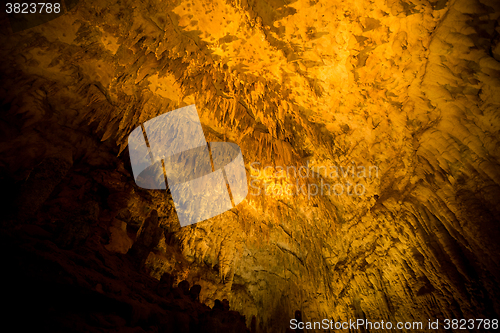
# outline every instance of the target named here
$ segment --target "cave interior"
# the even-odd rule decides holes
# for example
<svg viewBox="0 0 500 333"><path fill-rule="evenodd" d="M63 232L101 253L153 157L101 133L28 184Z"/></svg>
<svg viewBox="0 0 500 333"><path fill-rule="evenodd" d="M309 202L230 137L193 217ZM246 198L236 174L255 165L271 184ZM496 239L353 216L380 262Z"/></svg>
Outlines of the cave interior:
<svg viewBox="0 0 500 333"><path fill-rule="evenodd" d="M58 14L0 14L0 182L3 192L0 240L3 256L5 318L17 331L66 332L335 332L336 328L293 328L291 322L315 323L327 319L333 323L361 319L390 322L441 322L434 332L455 332L442 325L447 320L485 320L459 332L496 331L500 310L500 2L494 0L114 0L64 0ZM240 146L249 190L244 200L224 213L181 228L170 189L142 189L134 180L128 135L154 117L194 104L207 142L231 142ZM411 329L371 329L360 327L349 332L415 332Z"/></svg>

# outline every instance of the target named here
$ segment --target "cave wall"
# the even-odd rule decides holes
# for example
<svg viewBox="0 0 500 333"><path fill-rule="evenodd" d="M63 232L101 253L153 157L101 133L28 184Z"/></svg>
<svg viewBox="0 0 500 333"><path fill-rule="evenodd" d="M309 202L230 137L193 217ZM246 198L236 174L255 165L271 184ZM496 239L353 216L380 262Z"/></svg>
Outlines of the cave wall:
<svg viewBox="0 0 500 333"><path fill-rule="evenodd" d="M500 171L499 164L500 46L499 5L494 1L292 1L105 1L81 1L73 10L45 24L13 34L6 17L2 19L1 162L3 187L15 193L5 204L9 226L26 223L68 225L62 245L83 241L96 230L87 218L79 220L73 216L92 216L102 235L102 243L111 253L127 253L144 229L143 223L153 210L157 211L163 234L144 260L146 272L158 280L165 272L203 287L199 299L212 307L216 299L227 298L233 308L246 316L248 326L255 315L258 331L283 331L295 310L302 310L304 320L366 318L398 321L455 318L497 317L499 311L499 265ZM164 112L195 103L209 141L232 141L241 146L250 181L255 172L262 174L259 184L312 184L322 179L331 183L359 182L366 190L363 195L253 195L252 190L244 203L218 217L180 229L169 193L143 190L135 187L128 162L127 135L140 124ZM330 177L326 174L282 178L261 172L264 166L306 166L310 169L327 165L377 167L378 172L371 177Z"/></svg>

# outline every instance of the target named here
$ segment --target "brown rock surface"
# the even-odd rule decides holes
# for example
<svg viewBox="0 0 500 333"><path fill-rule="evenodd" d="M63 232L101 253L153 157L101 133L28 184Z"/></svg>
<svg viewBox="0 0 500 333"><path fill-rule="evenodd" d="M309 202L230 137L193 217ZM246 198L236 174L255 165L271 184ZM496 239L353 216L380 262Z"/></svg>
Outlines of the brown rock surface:
<svg viewBox="0 0 500 333"><path fill-rule="evenodd" d="M1 44L0 181L8 197L3 199L2 245L11 284L26 289L18 295L39 297L29 311L35 311L52 292L59 293L37 319L62 331L70 327L151 330L182 332L205 327L207 332L244 329L238 313L217 307L211 310L183 292L174 297L180 281L201 286L199 301L212 307L225 298L256 332L283 332L298 309L303 320L368 318L372 320L403 321L454 318L498 318L500 311L500 45L500 4L495 0L403 1L344 1L310 0L284 1L240 0L214 1L103 0L81 1L69 12L40 26L13 33L6 18L2 19ZM180 229L169 191L142 190L133 183L126 145L128 134L143 122L170 110L195 103L209 141L230 141L240 145L250 180L259 180L245 201L230 211L209 220ZM363 185L363 195L262 194L265 183L269 192L290 184L308 187L321 181L347 188L354 183ZM364 176L318 171L320 166L377 168ZM266 166L300 167L311 176L305 178L272 174ZM75 304L75 300L92 304L92 310L76 306L61 312L65 304ZM163 275L165 284L155 285Z"/></svg>

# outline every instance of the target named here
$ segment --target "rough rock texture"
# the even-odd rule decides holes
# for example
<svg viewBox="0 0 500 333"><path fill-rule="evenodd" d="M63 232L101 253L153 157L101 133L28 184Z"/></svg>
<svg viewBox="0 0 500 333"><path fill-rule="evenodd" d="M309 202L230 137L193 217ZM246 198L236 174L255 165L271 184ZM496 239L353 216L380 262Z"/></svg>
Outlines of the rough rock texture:
<svg viewBox="0 0 500 333"><path fill-rule="evenodd" d="M500 5L495 0L405 1L340 1L314 0L280 1L241 0L211 1L81 1L72 11L45 24L13 34L6 19L2 20L0 165L2 186L11 195L4 201L5 229L38 224L61 252L82 248L105 251L115 265L123 255L158 281L167 272L176 284L184 280L200 286L199 301L224 312L223 298L259 332L283 332L297 309L304 320L364 318L397 321L455 318L497 318L500 313L500 144ZM365 187L364 195L262 195L256 195L253 187L245 202L216 218L180 229L169 192L140 190L133 181L128 160L127 135L140 124L164 112L196 103L208 141L233 141L241 146L250 179L275 189L292 184L357 182ZM376 166L378 171L369 177L309 172L309 178L262 173L264 166L306 166L311 171L330 165L350 167Z"/></svg>
<svg viewBox="0 0 500 333"><path fill-rule="evenodd" d="M36 225L22 225L14 231L2 233L1 248L4 252L15 249L3 262L9 270L4 273L4 282L7 290L3 291L3 301L10 306L4 309L4 322L19 331L76 332L218 332L250 332L246 327L245 318L235 311L230 311L228 307L223 309L210 308L180 291L181 284L189 288L188 281L182 281L178 287L172 288L172 279L164 278L158 281L135 270L134 265L125 255L118 256L105 250L97 237L89 237L86 246L75 247L71 251L62 249L51 241L53 234Z"/></svg>

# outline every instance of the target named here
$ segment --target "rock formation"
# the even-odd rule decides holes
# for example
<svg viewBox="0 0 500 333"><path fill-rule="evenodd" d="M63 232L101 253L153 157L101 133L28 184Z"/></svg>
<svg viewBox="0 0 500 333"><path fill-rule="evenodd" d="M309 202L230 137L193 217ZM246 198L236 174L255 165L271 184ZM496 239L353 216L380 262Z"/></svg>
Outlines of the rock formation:
<svg viewBox="0 0 500 333"><path fill-rule="evenodd" d="M500 312L500 4L494 0L281 1L245 0L205 1L103 0L81 1L63 15L35 27L14 32L7 15L1 16L0 77L0 182L3 188L1 237L12 312L21 327L29 315L38 327L52 327L54 331L83 330L188 332L192 331L285 332L298 312L303 321L365 319L397 322L479 318L498 319ZM136 127L162 113L195 103L208 141L231 141L241 146L250 186L246 200L235 208L210 220L180 228L169 191L139 189L132 178L126 137Z"/></svg>

